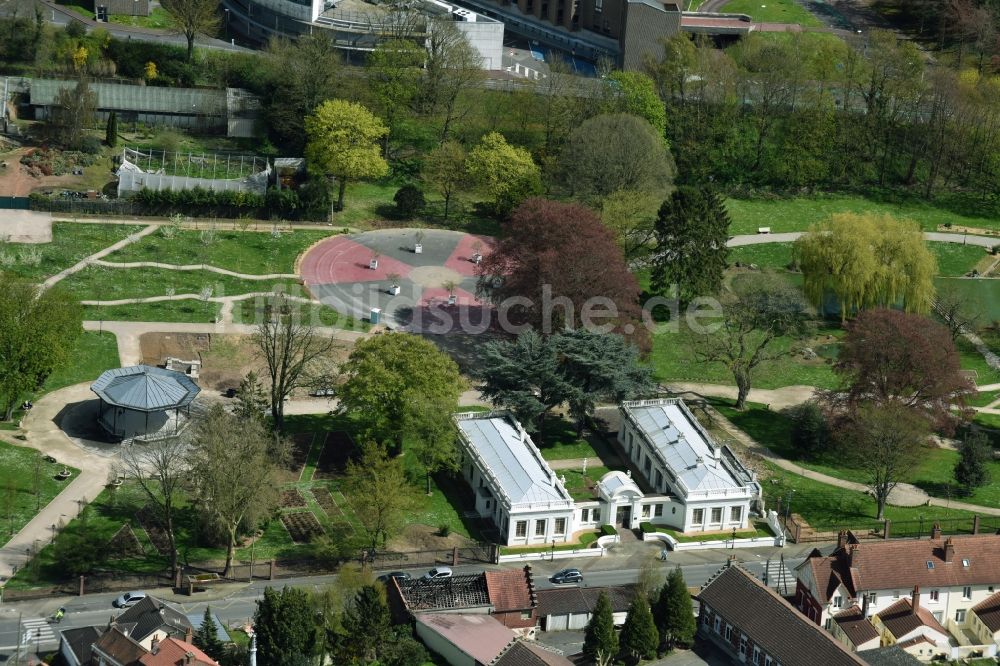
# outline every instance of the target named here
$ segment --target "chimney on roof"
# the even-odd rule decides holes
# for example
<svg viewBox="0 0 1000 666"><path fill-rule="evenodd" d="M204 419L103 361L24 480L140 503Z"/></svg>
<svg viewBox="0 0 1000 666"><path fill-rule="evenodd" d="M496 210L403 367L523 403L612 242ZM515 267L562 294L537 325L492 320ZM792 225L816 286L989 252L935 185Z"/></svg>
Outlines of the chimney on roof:
<svg viewBox="0 0 1000 666"><path fill-rule="evenodd" d="M159 648L159 638L154 635L151 641L150 652L154 655L158 654Z"/></svg>
<svg viewBox="0 0 1000 666"><path fill-rule="evenodd" d="M920 608L920 591L919 584L913 587L911 602L912 613L915 615L917 614Z"/></svg>
<svg viewBox="0 0 1000 666"><path fill-rule="evenodd" d="M193 628L190 626L188 626L185 631L185 636L184 641L189 644L192 642L193 634Z"/></svg>
<svg viewBox="0 0 1000 666"><path fill-rule="evenodd" d="M869 595L866 593L862 593L862 617L866 619L869 615L869 606L870 608Z"/></svg>
<svg viewBox="0 0 1000 666"><path fill-rule="evenodd" d="M838 532L837 541L837 550L844 549L847 544L847 531L842 529Z"/></svg>
<svg viewBox="0 0 1000 666"><path fill-rule="evenodd" d="M195 656L193 652L189 651L185 653L184 658L184 664L189 664L193 663L194 659Z"/></svg>
<svg viewBox="0 0 1000 666"><path fill-rule="evenodd" d="M930 537L932 540L941 539L941 528L939 523L935 522L931 529Z"/></svg>
<svg viewBox="0 0 1000 666"><path fill-rule="evenodd" d="M954 544L952 538L950 537L944 542L944 556L943 558L945 562L951 562L954 560L955 550Z"/></svg>
<svg viewBox="0 0 1000 666"><path fill-rule="evenodd" d="M848 567L855 567L854 559L859 548L859 544L853 543L848 546Z"/></svg>

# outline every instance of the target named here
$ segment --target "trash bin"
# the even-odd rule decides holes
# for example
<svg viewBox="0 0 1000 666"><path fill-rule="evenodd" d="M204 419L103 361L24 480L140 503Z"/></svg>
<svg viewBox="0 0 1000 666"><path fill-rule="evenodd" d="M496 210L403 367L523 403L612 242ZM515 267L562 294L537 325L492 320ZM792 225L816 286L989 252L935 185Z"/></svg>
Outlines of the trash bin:
<svg viewBox="0 0 1000 666"><path fill-rule="evenodd" d="M376 325L380 323L380 318L381 308L371 308L369 320L372 325Z"/></svg>

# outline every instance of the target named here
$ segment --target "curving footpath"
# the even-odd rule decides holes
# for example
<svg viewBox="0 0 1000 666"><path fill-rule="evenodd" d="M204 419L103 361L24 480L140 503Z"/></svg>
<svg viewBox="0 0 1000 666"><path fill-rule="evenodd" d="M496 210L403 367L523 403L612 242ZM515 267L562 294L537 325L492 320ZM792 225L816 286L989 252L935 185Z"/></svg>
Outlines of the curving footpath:
<svg viewBox="0 0 1000 666"><path fill-rule="evenodd" d="M150 268L155 268L178 271L206 271L247 280L266 280L289 279L298 279L299 275L288 273L260 274L246 274L206 264L182 265L154 262L111 262L93 258L90 263L97 266L119 269Z"/></svg>

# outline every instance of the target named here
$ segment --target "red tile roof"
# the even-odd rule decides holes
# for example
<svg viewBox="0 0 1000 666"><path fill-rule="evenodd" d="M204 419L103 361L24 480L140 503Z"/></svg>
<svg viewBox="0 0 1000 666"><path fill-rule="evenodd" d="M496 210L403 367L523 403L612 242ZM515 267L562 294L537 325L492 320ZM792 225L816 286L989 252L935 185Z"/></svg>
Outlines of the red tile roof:
<svg viewBox="0 0 1000 666"><path fill-rule="evenodd" d="M923 588L1000 584L1000 535L967 535L934 539L873 541L849 544L827 557L814 557L807 560L814 576L820 601L824 604L842 581L855 598L860 590L909 589L917 585ZM954 550L949 562L945 560L945 546L950 543Z"/></svg>
<svg viewBox="0 0 1000 666"><path fill-rule="evenodd" d="M834 615L833 619L856 647L861 645L869 641L879 638L879 633L867 618L863 614L862 610L855 605L848 609L838 614Z"/></svg>
<svg viewBox="0 0 1000 666"><path fill-rule="evenodd" d="M167 638L159 642L156 653L149 652L138 661L145 666L182 666L186 664L193 666L219 666L218 663L193 644L174 638ZM186 661L188 653L193 657L190 662Z"/></svg>
<svg viewBox="0 0 1000 666"><path fill-rule="evenodd" d="M972 610L988 629L994 633L1000 631L1000 592L997 592L973 607Z"/></svg>
<svg viewBox="0 0 1000 666"><path fill-rule="evenodd" d="M911 647L921 643L926 643L933 646L936 644L934 642L925 636L921 635L896 644L898 647L903 648Z"/></svg>
<svg viewBox="0 0 1000 666"><path fill-rule="evenodd" d="M903 598L876 614L886 628L897 638L905 635L922 626L926 626L935 630L948 637L948 632L933 616L926 608L919 606L914 614L910 598Z"/></svg>
<svg viewBox="0 0 1000 666"><path fill-rule="evenodd" d="M486 585L490 601L496 612L518 611L531 609L536 606L536 602L530 567L526 566L522 569L508 569L485 572Z"/></svg>
<svg viewBox="0 0 1000 666"><path fill-rule="evenodd" d="M516 637L515 633L490 615L480 614L434 613L421 613L415 618L420 636L420 624L442 637L478 663L490 664Z"/></svg>

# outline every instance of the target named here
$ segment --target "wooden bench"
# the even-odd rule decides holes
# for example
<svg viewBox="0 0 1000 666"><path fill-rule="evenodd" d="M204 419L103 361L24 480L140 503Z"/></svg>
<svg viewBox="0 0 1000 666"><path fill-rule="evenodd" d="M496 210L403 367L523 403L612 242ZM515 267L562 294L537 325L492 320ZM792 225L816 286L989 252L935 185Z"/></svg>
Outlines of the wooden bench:
<svg viewBox="0 0 1000 666"><path fill-rule="evenodd" d="M770 227L759 227L758 230L758 234L769 234L772 232L771 231Z"/></svg>

